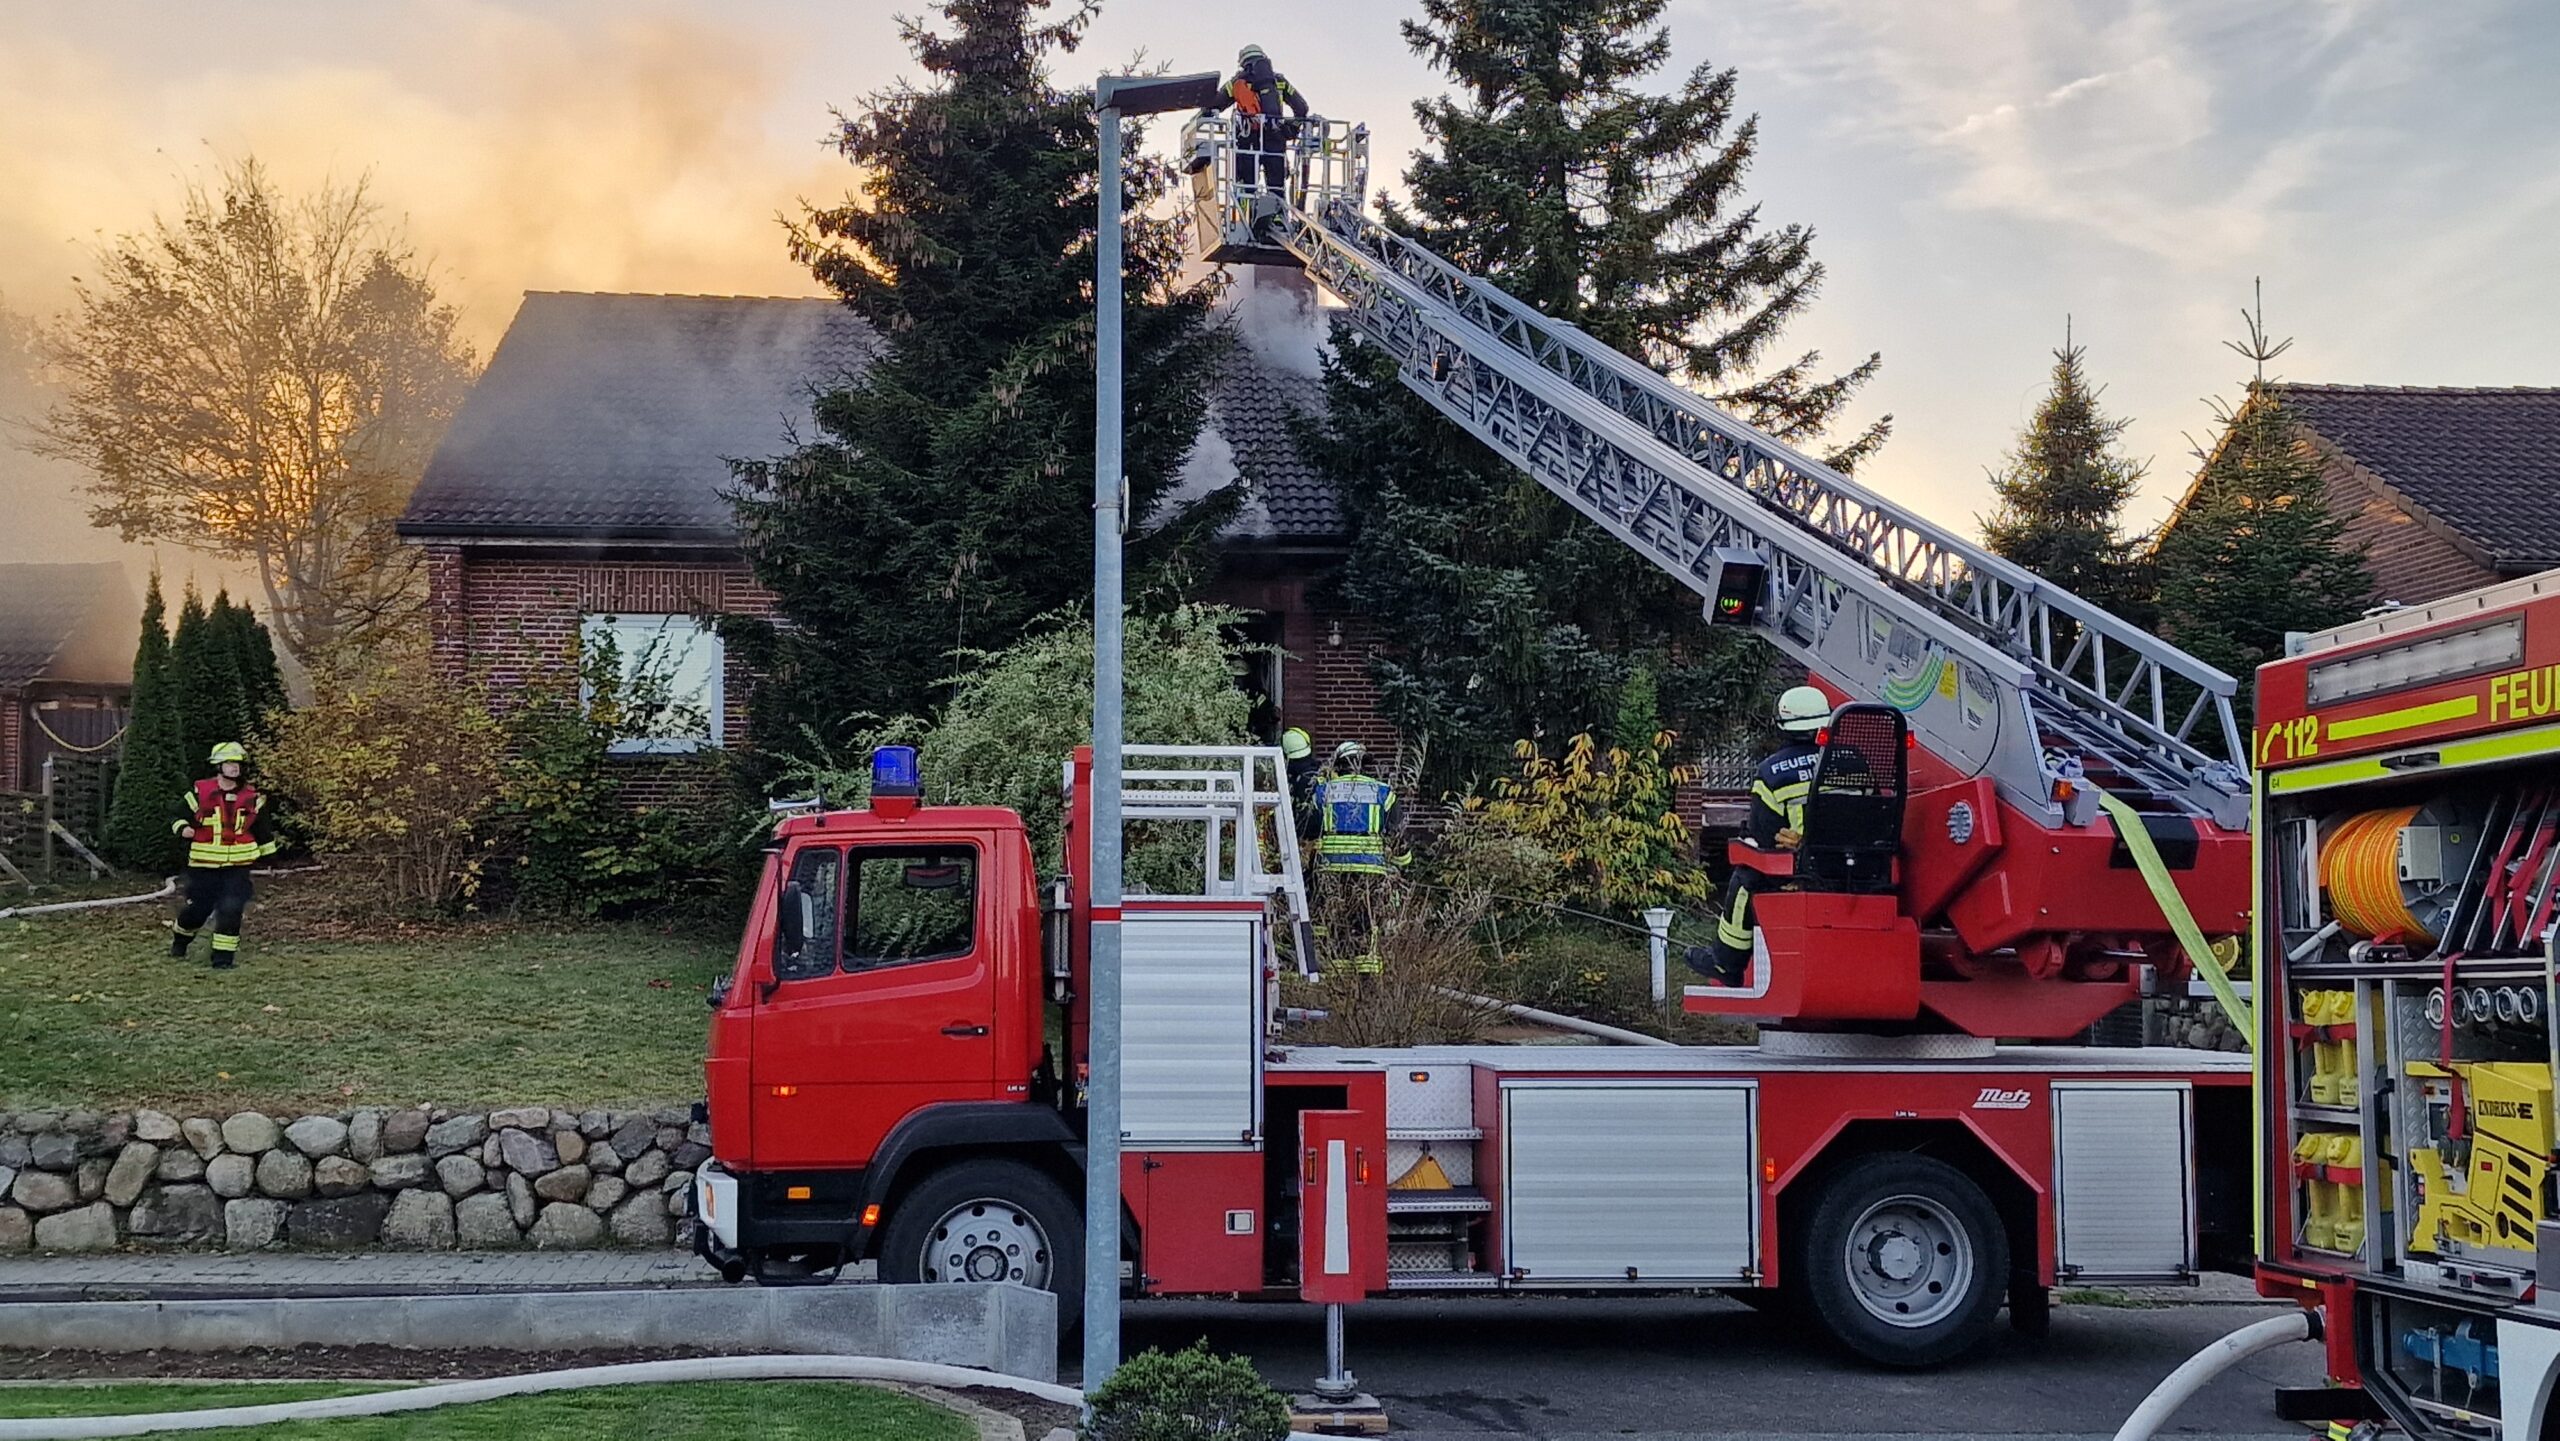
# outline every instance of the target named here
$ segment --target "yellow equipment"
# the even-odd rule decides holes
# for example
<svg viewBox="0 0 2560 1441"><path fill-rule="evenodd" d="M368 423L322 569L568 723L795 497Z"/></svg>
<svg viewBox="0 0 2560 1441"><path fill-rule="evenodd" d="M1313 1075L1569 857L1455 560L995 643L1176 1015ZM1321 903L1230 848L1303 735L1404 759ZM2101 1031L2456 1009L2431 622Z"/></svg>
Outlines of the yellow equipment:
<svg viewBox="0 0 2560 1441"><path fill-rule="evenodd" d="M2460 1247L2495 1247L2532 1255L2537 1224L2549 1213L2547 1198L2554 1140L2552 1116L2553 1078L2548 1063L2455 1061L2448 1066L2428 1061L2408 1061L2405 1073L2423 1088L2429 1109L2428 1143L2411 1147L2408 1160L2421 1189L2421 1207L2408 1248L2415 1254L2442 1253L2448 1242ZM2463 1135L2452 1135L2455 1106L2461 1106Z"/></svg>
<svg viewBox="0 0 2560 1441"><path fill-rule="evenodd" d="M2294 1151L2304 1183L2302 1241L2309 1247L2352 1256L2362 1249L2365 1231L2362 1178L2363 1144L2358 1134L2343 1132L2322 1132L2302 1135Z"/></svg>

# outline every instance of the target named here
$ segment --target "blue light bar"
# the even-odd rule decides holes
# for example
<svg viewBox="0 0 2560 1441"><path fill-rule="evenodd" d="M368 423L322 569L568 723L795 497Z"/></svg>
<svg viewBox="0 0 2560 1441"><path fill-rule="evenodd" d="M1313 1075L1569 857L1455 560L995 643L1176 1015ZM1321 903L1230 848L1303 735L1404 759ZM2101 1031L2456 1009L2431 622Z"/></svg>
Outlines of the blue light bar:
<svg viewBox="0 0 2560 1441"><path fill-rule="evenodd" d="M918 797L921 793L917 750L914 746L895 745L876 748L873 754L871 792L874 797Z"/></svg>

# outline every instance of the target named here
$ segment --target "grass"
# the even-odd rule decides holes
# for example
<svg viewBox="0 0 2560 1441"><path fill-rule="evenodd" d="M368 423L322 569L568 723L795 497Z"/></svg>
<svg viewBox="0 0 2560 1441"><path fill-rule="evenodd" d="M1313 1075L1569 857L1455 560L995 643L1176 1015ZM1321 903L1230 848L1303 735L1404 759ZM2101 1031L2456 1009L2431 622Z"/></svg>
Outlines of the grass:
<svg viewBox="0 0 2560 1441"><path fill-rule="evenodd" d="M700 1383L600 1388L378 1417L288 1423L187 1433L212 1438L258 1437L265 1441L589 1441L605 1438L657 1441L730 1441L741 1435L779 1441L975 1441L975 1425L943 1408L903 1395L846 1383L771 1383ZM359 1393L382 1388L343 1384L289 1383L85 1384L0 1388L0 1418L136 1414L262 1404Z"/></svg>
<svg viewBox="0 0 2560 1441"><path fill-rule="evenodd" d="M2123 1291L2101 1288L2068 1288L2055 1291L2052 1298L2054 1304L2132 1310L2167 1309L2178 1303L2132 1295Z"/></svg>
<svg viewBox="0 0 2560 1441"><path fill-rule="evenodd" d="M239 969L217 974L201 958L181 964L165 956L168 903L0 920L0 1106L117 1108L138 1105L202 1114L247 1108L325 1108L367 1104L553 1102L600 1106L660 1105L700 1095L706 988L727 969L736 943L729 925L536 927L494 922L353 927L334 917L308 877L264 879L247 919Z"/></svg>

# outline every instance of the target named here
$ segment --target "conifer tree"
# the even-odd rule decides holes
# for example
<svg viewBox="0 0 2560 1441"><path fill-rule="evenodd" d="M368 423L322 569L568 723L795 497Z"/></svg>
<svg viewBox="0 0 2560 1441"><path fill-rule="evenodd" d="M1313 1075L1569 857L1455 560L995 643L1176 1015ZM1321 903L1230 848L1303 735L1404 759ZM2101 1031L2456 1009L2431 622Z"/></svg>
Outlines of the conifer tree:
<svg viewBox="0 0 2560 1441"><path fill-rule="evenodd" d="M2244 314L2248 338L2228 344L2255 364L2241 403L2218 409L2223 432L2204 460L2195 487L2157 544L2158 600L2164 632L2181 647L2235 675L2242 684L2236 707L2244 727L2253 717L2255 666L2282 655L2286 633L2322 629L2354 618L2371 600L2372 582L2361 550L2346 541L2346 519L2327 505L2322 470L2264 368L2292 342L2269 340L2260 311Z"/></svg>
<svg viewBox="0 0 2560 1441"><path fill-rule="evenodd" d="M176 865L180 846L171 829L178 799L193 775L185 760L171 672L171 645L159 575L154 571L147 590L133 670L131 696L105 837L110 855L120 863L146 872Z"/></svg>
<svg viewBox="0 0 2560 1441"><path fill-rule="evenodd" d="M245 739L246 696L231 635L230 605L226 593L218 592L215 608L208 608L191 586L185 596L172 642L170 666L185 763L192 778L211 773L206 758L214 744Z"/></svg>
<svg viewBox="0 0 2560 1441"><path fill-rule="evenodd" d="M1806 227L1765 224L1740 187L1759 145L1758 120L1739 111L1736 72L1702 64L1661 94L1647 84L1669 57L1663 0L1424 0L1422 19L1404 24L1406 43L1444 72L1456 93L1416 106L1426 142L1407 172L1411 212L1389 210L1389 223L1547 314L1571 321L1779 437L1811 448L1833 432L1845 403L1877 367L1875 355L1833 375L1814 351L1785 355L1778 337L1818 293L1823 274ZM1343 493L1355 535L1339 592L1396 643L1374 666L1388 718L1425 746L1443 786L1502 770L1512 740L1606 728L1631 666L1653 669L1665 723L1697 743L1709 740L1760 691L1767 653L1701 623L1699 599L1461 433L1396 382L1392 364L1337 332L1338 360L1327 368L1328 419L1310 446ZM1881 444L1887 423L1878 420L1831 448L1834 461L1849 464Z"/></svg>
<svg viewBox="0 0 2560 1441"><path fill-rule="evenodd" d="M2138 623L2148 623L2150 606L2137 544L2123 535L2120 512L2138 488L2146 467L2118 453L2117 446L2128 422L2105 415L2085 369L2085 348L2073 342L2067 325L2065 345L2055 352L2050 388L2001 469L1990 475L1997 508L1982 524L1988 548L2081 598Z"/></svg>
<svg viewBox="0 0 2560 1441"><path fill-rule="evenodd" d="M760 740L795 750L798 727L835 741L850 717L918 712L933 706L955 650L1002 650L1036 620L1089 593L1094 393L1092 276L1098 137L1089 94L1058 88L1049 62L1075 47L1093 12L1088 3L1050 21L1048 0L939 0L940 27L911 21L904 36L929 79L874 95L843 126L839 149L858 168L860 196L810 214L793 230L793 253L882 336L883 349L856 383L820 398L814 441L772 465L749 467L734 499L747 555L789 624L744 639L772 677L755 701ZM1216 346L1207 287L1180 279L1180 228L1146 213L1171 178L1131 138L1126 154L1125 467L1133 516L1148 516L1198 434ZM1132 564L1142 567L1201 537L1216 507L1132 542Z"/></svg>
<svg viewBox="0 0 2560 1441"><path fill-rule="evenodd" d="M236 721L244 740L263 738L269 733L271 716L289 704L271 634L247 603L228 603L226 596L218 595L214 614L224 620L221 628L241 683L242 706Z"/></svg>

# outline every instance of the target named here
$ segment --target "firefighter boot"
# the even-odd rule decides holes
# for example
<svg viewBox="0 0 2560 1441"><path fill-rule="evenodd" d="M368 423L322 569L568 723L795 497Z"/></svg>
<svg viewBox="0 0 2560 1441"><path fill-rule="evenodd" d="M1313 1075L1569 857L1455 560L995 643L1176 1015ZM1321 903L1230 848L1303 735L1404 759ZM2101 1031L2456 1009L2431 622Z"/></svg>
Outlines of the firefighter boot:
<svg viewBox="0 0 2560 1441"><path fill-rule="evenodd" d="M193 933L171 923L171 938L169 948L169 957L182 960L187 958L194 937Z"/></svg>

